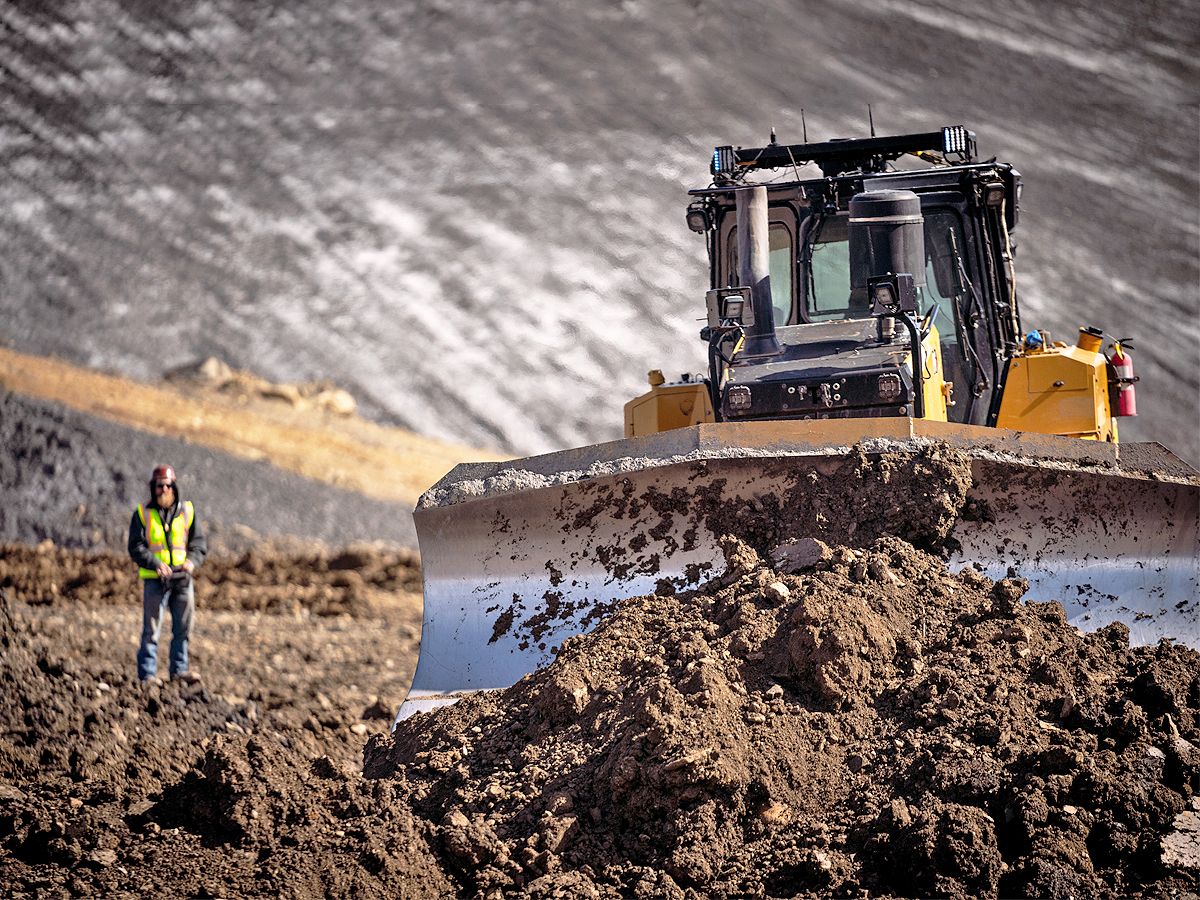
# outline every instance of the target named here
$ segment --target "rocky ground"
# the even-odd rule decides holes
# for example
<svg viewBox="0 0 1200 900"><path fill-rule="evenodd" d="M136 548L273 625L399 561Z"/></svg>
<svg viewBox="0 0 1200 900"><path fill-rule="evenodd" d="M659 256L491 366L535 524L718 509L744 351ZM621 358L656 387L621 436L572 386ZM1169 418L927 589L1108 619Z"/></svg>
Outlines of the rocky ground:
<svg viewBox="0 0 1200 900"><path fill-rule="evenodd" d="M767 563L743 543L727 540L725 572L697 592L628 599L595 633L571 640L553 665L513 686L386 729L415 662L419 610L412 554L367 547L212 563L200 587L200 627L194 657L204 681L141 689L131 679L138 615L120 556L9 545L0 550L0 682L0 891L7 895L86 894L631 897L789 896L1196 896L1196 814L1200 799L1200 656L1176 645L1131 649L1119 624L1086 636L1068 627L1058 605L1023 603L1019 576L994 584L970 571L950 574L938 558L891 537L863 550L810 543Z"/></svg>
<svg viewBox="0 0 1200 900"><path fill-rule="evenodd" d="M403 894L429 876L430 895L450 888L430 853L415 854L427 830L395 801L394 787L360 778L362 749L369 734L386 732L412 675L420 629L419 570L410 551L358 546L340 552L266 553L212 560L201 569L192 663L203 679L196 686L175 681L144 689L134 681L134 662L141 609L127 559L112 554L61 549L0 545L0 894L10 896L70 894L195 896ZM393 808L408 823L402 852L394 853L395 831L378 842L344 822L357 810Z"/></svg>

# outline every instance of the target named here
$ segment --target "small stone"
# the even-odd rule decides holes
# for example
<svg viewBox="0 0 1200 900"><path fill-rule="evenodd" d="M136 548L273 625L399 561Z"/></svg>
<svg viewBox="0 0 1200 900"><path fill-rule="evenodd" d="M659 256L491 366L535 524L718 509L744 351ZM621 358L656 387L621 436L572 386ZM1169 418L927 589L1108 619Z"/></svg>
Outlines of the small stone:
<svg viewBox="0 0 1200 900"><path fill-rule="evenodd" d="M88 861L101 868L106 868L115 864L117 860L117 855L115 851L110 849L96 849L87 857Z"/></svg>
<svg viewBox="0 0 1200 900"><path fill-rule="evenodd" d="M789 574L807 568L811 568L830 560L833 554L828 545L817 539L809 537L788 541L777 546L771 553L772 561L778 570Z"/></svg>
<svg viewBox="0 0 1200 900"><path fill-rule="evenodd" d="M777 683L772 683L770 687L766 690L765 695L768 699L772 699L781 698L784 693L782 686Z"/></svg>
<svg viewBox="0 0 1200 900"><path fill-rule="evenodd" d="M756 712L749 712L745 717L748 722L752 724L761 724L766 722L766 717L764 714Z"/></svg>
<svg viewBox="0 0 1200 900"><path fill-rule="evenodd" d="M1028 642L1030 635L1029 629L1026 626L1018 624L1011 624L1004 629L1001 636L1004 640L1014 643L1022 642L1020 643Z"/></svg>
<svg viewBox="0 0 1200 900"><path fill-rule="evenodd" d="M902 581L891 569L885 557L881 556L872 556L868 563L868 572L874 580L881 583L894 584L898 584Z"/></svg>
<svg viewBox="0 0 1200 900"><path fill-rule="evenodd" d="M578 819L574 816L564 816L550 819L542 823L541 839L543 848L549 853L558 853L566 844Z"/></svg>
<svg viewBox="0 0 1200 900"><path fill-rule="evenodd" d="M768 601L776 604L781 603L790 597L791 592L787 585L780 581L774 581L767 586L764 590L764 595Z"/></svg>
<svg viewBox="0 0 1200 900"><path fill-rule="evenodd" d="M365 720L374 720L374 719L391 721L395 715L395 711L391 705L381 698L376 698L366 707L360 717Z"/></svg>
<svg viewBox="0 0 1200 900"><path fill-rule="evenodd" d="M83 805L83 801L79 798L72 797L68 802L70 809L75 810L80 809Z"/></svg>
<svg viewBox="0 0 1200 900"><path fill-rule="evenodd" d="M770 826L778 826L789 823L791 817L791 809L789 805L782 802L777 801L770 804L760 815L763 822Z"/></svg>
<svg viewBox="0 0 1200 900"><path fill-rule="evenodd" d="M359 722L350 726L350 731L356 735L360 736L365 735L368 729L365 723Z"/></svg>
<svg viewBox="0 0 1200 900"><path fill-rule="evenodd" d="M849 769L854 773L859 773L864 767L865 761L862 755L857 754L848 755L846 762Z"/></svg>
<svg viewBox="0 0 1200 900"><path fill-rule="evenodd" d="M1078 808L1072 805L1064 805L1062 808L1063 813L1068 816L1075 816L1078 812Z"/></svg>
<svg viewBox="0 0 1200 900"><path fill-rule="evenodd" d="M1174 830L1162 839L1162 862L1169 866L1200 872L1200 814L1186 811L1177 815L1173 823Z"/></svg>

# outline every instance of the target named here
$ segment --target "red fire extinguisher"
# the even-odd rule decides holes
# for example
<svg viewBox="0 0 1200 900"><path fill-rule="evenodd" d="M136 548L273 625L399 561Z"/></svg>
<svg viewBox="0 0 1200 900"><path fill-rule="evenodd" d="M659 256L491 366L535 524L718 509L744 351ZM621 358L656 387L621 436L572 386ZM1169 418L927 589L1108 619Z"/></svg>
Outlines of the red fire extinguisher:
<svg viewBox="0 0 1200 900"><path fill-rule="evenodd" d="M1136 416L1136 397L1134 384L1140 379L1134 373L1132 359L1128 352L1134 349L1130 341L1114 341L1110 364L1112 368L1110 380L1110 398L1114 416L1121 417Z"/></svg>

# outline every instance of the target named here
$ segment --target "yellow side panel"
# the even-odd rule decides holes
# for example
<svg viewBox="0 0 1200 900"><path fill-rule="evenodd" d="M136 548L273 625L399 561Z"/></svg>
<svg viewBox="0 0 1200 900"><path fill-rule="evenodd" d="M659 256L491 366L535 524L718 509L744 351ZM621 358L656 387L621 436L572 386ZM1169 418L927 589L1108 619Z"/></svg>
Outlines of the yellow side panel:
<svg viewBox="0 0 1200 900"><path fill-rule="evenodd" d="M715 418L705 383L700 382L655 386L648 392L625 404L625 437L634 437L657 433L707 422L714 422Z"/></svg>
<svg viewBox="0 0 1200 900"><path fill-rule="evenodd" d="M924 346L923 393L926 420L944 422L948 420L945 385L940 342L936 327L932 327L930 335L925 339Z"/></svg>
<svg viewBox="0 0 1200 900"><path fill-rule="evenodd" d="M1107 441L1116 439L1115 426L1109 408L1107 374L1104 355L1074 347L1060 347L1050 351L1014 358L1010 363L997 423L997 427Z"/></svg>

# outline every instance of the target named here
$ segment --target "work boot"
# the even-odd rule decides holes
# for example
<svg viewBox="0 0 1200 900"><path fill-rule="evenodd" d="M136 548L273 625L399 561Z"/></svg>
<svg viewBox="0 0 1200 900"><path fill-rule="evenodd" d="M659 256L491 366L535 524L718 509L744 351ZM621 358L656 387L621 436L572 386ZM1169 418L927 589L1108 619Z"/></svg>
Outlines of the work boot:
<svg viewBox="0 0 1200 900"><path fill-rule="evenodd" d="M199 673L194 671L188 671L186 672L177 674L172 676L172 680L180 681L186 684L192 685L200 683L202 679Z"/></svg>

